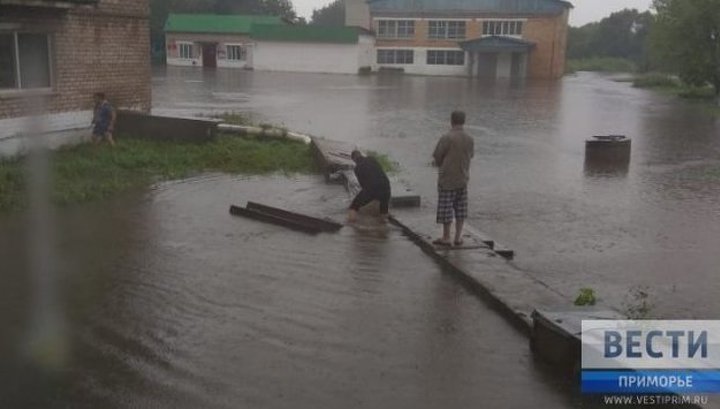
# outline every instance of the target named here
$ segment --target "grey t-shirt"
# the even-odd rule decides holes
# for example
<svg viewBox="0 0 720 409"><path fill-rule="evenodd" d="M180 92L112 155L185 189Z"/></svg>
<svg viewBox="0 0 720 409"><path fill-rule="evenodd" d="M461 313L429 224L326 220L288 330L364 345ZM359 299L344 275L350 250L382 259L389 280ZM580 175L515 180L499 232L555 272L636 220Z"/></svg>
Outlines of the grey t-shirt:
<svg viewBox="0 0 720 409"><path fill-rule="evenodd" d="M435 163L439 168L438 188L442 190L453 190L466 188L469 180L469 169L471 161L474 156L474 141L472 137L467 134L461 129L454 129L441 137L433 154Z"/></svg>

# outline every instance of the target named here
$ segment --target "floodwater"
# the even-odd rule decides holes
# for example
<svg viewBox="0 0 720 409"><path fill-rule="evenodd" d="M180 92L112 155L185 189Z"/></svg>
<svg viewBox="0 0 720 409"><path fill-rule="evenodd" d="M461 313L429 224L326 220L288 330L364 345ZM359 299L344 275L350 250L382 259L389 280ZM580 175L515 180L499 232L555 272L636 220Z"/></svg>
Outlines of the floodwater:
<svg viewBox="0 0 720 409"><path fill-rule="evenodd" d="M25 215L0 219L0 321L4 327L0 343L0 408L321 408L566 408L577 407L577 398L570 388L533 361L524 337L432 261L393 227L345 228L338 233L311 236L228 215L229 204L254 200L341 219L350 199L341 187L325 185L321 176L240 178L221 175L207 175L183 181L163 184L148 192L133 192L110 201L55 210L50 272L57 277L56 300L47 331L37 333L26 250L32 237Z"/></svg>
<svg viewBox="0 0 720 409"><path fill-rule="evenodd" d="M720 242L720 117L702 105L630 86L599 75L583 73L555 82L533 82L525 84L487 83L458 78L395 76L356 77L303 74L172 69L155 72L154 101L156 112L190 115L200 112L246 112L257 121L281 124L298 131L356 143L360 147L388 153L403 166L402 177L427 198L435 197L435 171L429 164L435 142L446 129L450 110L460 108L468 112L467 130L476 138L476 154L470 187L472 224L517 251L516 264L573 299L580 287L594 288L601 302L624 311L644 311L645 316L669 318L718 318L720 314L720 252L716 251ZM624 134L634 140L630 169L601 173L584 166L584 141L591 135ZM637 296L638 290L648 294L647 300Z"/></svg>

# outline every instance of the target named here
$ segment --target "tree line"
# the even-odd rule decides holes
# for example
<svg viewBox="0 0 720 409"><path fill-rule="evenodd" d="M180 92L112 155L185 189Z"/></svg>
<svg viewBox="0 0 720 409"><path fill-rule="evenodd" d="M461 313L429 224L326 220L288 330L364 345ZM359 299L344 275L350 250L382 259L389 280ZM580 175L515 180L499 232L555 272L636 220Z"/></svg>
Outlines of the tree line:
<svg viewBox="0 0 720 409"><path fill-rule="evenodd" d="M720 101L720 0L653 0L652 12L639 12L630 8L613 14L603 20L576 28L570 27L568 38L568 59L607 58L625 59L633 62L639 72L657 71L676 74L685 84L700 87L711 85Z"/></svg>

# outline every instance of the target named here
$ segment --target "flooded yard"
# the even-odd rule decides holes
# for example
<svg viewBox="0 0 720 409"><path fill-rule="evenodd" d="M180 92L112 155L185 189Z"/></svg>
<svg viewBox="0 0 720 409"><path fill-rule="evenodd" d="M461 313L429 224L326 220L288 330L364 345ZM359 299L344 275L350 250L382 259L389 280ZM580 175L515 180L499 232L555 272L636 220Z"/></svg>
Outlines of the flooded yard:
<svg viewBox="0 0 720 409"><path fill-rule="evenodd" d="M468 129L476 139L476 153L471 182L471 223L517 250L516 264L572 298L580 287L593 287L603 303L626 309L637 307L636 289L648 293L649 316L669 318L717 318L720 307L720 281L716 279L720 257L716 250L720 237L720 118L701 105L633 87L595 74L580 73L556 83L493 84L459 78L395 76L356 77L301 74L171 69L154 73L154 103L156 112L188 115L236 111L249 113L256 121L281 124L291 129L355 143L362 147L388 153L403 166L401 176L429 200L435 196L435 172L429 161L436 139L446 130L449 111L458 108L468 111ZM586 171L584 164L584 141L592 135L623 134L633 139L632 160L628 171L605 175Z"/></svg>
<svg viewBox="0 0 720 409"><path fill-rule="evenodd" d="M24 251L31 234L22 217L0 219L0 256L2 271L0 320L4 334L0 342L0 407L25 408L326 408L335 407L408 408L471 407L481 402L491 407L574 408L578 399L568 386L535 365L525 338L439 267L395 228L343 229L338 233L312 236L228 215L228 205L253 200L340 219L350 199L341 187L325 185L322 176L245 178L209 175L161 185L149 192L133 192L113 200L58 210L52 264L58 287L54 290L59 300L52 311L54 332L38 334L53 343L61 355L49 361L28 346L37 344L32 288Z"/></svg>
<svg viewBox="0 0 720 409"><path fill-rule="evenodd" d="M228 215L228 206L252 200L341 221L350 198L341 187L325 185L321 176L243 177L211 174L130 192L110 200L55 209L46 232L45 269L51 273L54 304L39 309L31 255L38 237L26 213L0 216L0 320L4 331L0 341L0 407L35 408L287 408L366 407L370 408L505 407L566 408L583 407L575 389L533 361L526 338L394 228L344 229L338 233L311 236ZM646 314L671 318L716 318L720 310L717 245L720 238L720 120L701 106L641 90L596 75L580 74L555 83L491 84L463 79L398 76L367 77L165 69L154 74L155 112L179 115L243 112L255 120L352 143L390 155L403 166L399 176L425 197L429 211L435 194L435 173L429 157L452 109L466 109L477 149L471 184L471 223L517 251L515 264L572 298L580 287L594 288L602 303L619 308L637 308L634 290L647 291ZM598 174L584 164L584 140L593 134L625 134L633 139L632 162L626 171Z"/></svg>

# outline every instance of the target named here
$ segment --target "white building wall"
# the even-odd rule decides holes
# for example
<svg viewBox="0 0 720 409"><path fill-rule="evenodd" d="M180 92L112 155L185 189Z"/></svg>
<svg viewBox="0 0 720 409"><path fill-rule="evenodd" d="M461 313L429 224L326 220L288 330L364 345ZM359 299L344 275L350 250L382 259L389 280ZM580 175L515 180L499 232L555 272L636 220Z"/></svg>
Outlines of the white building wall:
<svg viewBox="0 0 720 409"><path fill-rule="evenodd" d="M255 70L266 71L311 72L317 73L358 74L360 48L359 44L339 44L280 42L258 41L252 49L252 65Z"/></svg>
<svg viewBox="0 0 720 409"><path fill-rule="evenodd" d="M202 67L202 58L185 59L179 58L171 58L167 57L167 65L172 66L191 66Z"/></svg>
<svg viewBox="0 0 720 409"><path fill-rule="evenodd" d="M417 47L379 47L374 50L373 55L373 69L378 70L381 68L403 68L405 73L417 75L442 76L464 76L468 75L469 58L466 53L465 65L427 65L427 50L443 50L462 51L459 49L435 48ZM410 49L414 49L414 64L377 64L377 49L401 49L405 50Z"/></svg>
<svg viewBox="0 0 720 409"><path fill-rule="evenodd" d="M361 27L366 29L370 29L370 8L367 0L344 0L345 4L345 26L354 27Z"/></svg>
<svg viewBox="0 0 720 409"><path fill-rule="evenodd" d="M89 140L91 135L92 111L78 111L43 115L32 117L20 117L4 119L0 119L0 157L14 156L20 154L26 153L31 144L38 144L53 149L68 144L74 144ZM28 134L34 131L35 135Z"/></svg>
<svg viewBox="0 0 720 409"><path fill-rule="evenodd" d="M375 60L375 37L368 35L359 35L358 52L358 67L372 67Z"/></svg>

